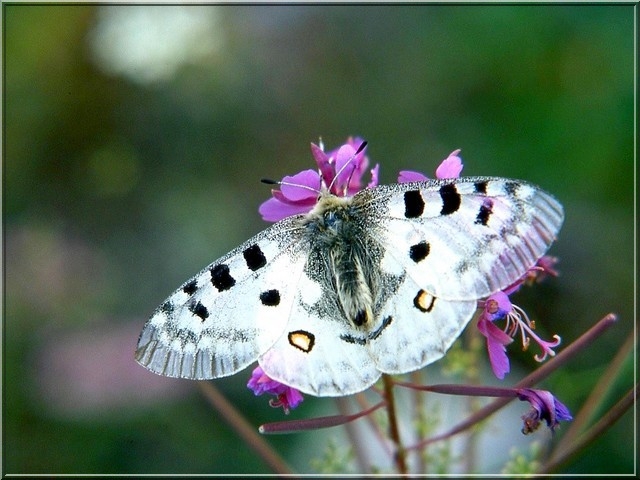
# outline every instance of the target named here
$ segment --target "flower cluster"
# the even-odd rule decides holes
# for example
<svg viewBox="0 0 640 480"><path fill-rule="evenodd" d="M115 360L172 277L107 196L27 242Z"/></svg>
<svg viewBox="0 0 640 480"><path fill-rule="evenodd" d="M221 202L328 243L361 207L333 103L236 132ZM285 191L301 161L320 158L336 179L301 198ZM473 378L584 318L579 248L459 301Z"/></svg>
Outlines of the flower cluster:
<svg viewBox="0 0 640 480"><path fill-rule="evenodd" d="M369 160L365 153L366 145L360 138L349 138L346 144L325 154L322 145L311 144L311 150L317 166L316 170L306 170L291 176L285 176L281 182L275 182L280 188L272 190L272 197L260 206L259 211L264 220L275 222L291 215L309 212L315 205L320 194L325 192L344 197L351 196L364 188L378 186L379 164L369 170L370 179L365 186L363 179L368 170ZM534 333L535 325L521 308L511 303L509 296L523 285L539 281L547 275L558 275L554 268L557 258L544 256L523 277L504 289L493 294L479 304L482 310L477 323L478 330L486 339L488 354L492 369L497 378L503 379L510 369L506 348L519 333L523 349L527 349L532 338L540 347L543 355L536 354L534 358L540 362L555 354L553 349L559 345L560 337L554 334L554 341L545 341ZM523 432L528 433L536 429L543 419L552 430L559 422L572 419L568 409L548 392L540 390L520 389L516 394L520 399L529 401L532 406L532 411L523 418L525 423ZM275 407L282 407L286 414L304 399L299 391L269 378L261 368L257 367L253 372L247 386L257 395L268 393L277 397L269 403ZM437 179L458 178L463 168L459 149L453 151L436 169L435 175ZM427 176L419 172L405 170L399 172L398 183L430 180ZM505 322L503 328L497 326L501 322Z"/></svg>
<svg viewBox="0 0 640 480"><path fill-rule="evenodd" d="M362 178L368 167L369 161L365 154L366 144L359 138L349 138L346 144L335 150L325 153L322 147L311 143L311 150L317 165L317 170L306 170L291 176L285 176L279 184L280 189L272 189L272 197L259 206L259 212L264 220L274 222L295 214L307 213L315 206L320 192L327 191L337 196L350 196L363 189ZM371 177L365 188L370 188L378 185L378 178L379 164L370 170Z"/></svg>

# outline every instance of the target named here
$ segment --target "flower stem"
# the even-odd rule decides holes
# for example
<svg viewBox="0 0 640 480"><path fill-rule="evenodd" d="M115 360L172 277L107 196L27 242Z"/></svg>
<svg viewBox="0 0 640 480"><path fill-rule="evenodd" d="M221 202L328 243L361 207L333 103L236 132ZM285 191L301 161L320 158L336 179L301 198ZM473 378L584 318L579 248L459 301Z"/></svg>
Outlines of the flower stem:
<svg viewBox="0 0 640 480"><path fill-rule="evenodd" d="M370 464L367 458L366 447L366 442L361 438L352 422L347 422L345 426L346 433L349 439L350 444L354 450L355 457L359 467L359 471L366 473L371 473ZM349 415L348 411L349 409L347 400L343 397L337 397L335 400L339 413L345 417Z"/></svg>
<svg viewBox="0 0 640 480"><path fill-rule="evenodd" d="M554 357L516 384L514 388L526 388L537 384L593 342L617 321L617 315L610 313L604 317L572 343ZM447 431L424 440L408 448L408 450L420 449L429 444L445 439L462 432L483 420L507 404L512 400L511 395L505 393L504 398L497 398L454 427ZM447 386L449 394L465 395L463 386ZM490 396L499 396L500 389L496 389ZM458 392L454 393L455 388L460 388ZM495 387L478 387L490 389ZM397 383L402 386L402 381ZM487 389L484 393L490 393ZM478 390L476 393L481 394Z"/></svg>
<svg viewBox="0 0 640 480"><path fill-rule="evenodd" d="M593 419L597 409L601 407L604 400L612 388L614 383L619 380L624 363L633 352L635 340L634 336L629 336L626 341L615 356L604 373L594 387L591 392L555 447L555 452L560 452L564 450L583 432L587 429L587 424Z"/></svg>
<svg viewBox="0 0 640 480"><path fill-rule="evenodd" d="M389 433L391 438L395 444L396 448L394 456L394 462L396 465L397 473L402 474L406 474L408 473L406 461L406 452L400 438L395 405L395 400L393 392L394 381L388 374L382 374L387 410L389 421Z"/></svg>
<svg viewBox="0 0 640 480"><path fill-rule="evenodd" d="M343 425L368 415L387 403L382 401L364 411L349 415L336 415L296 420L273 422L261 425L258 431L263 434L286 434L299 431L328 428Z"/></svg>
<svg viewBox="0 0 640 480"><path fill-rule="evenodd" d="M291 475L293 471L265 440L259 436L255 429L229 401L210 382L204 381L196 382L206 398L216 410L220 413L220 417L226 421L232 428L263 460L276 474L287 474Z"/></svg>
<svg viewBox="0 0 640 480"><path fill-rule="evenodd" d="M602 418L580 437L567 449L554 454L552 458L535 473L538 474L543 474L556 471L559 467L568 462L571 458L596 439L600 435L610 427L625 413L630 409L637 397L638 385L627 392Z"/></svg>
<svg viewBox="0 0 640 480"><path fill-rule="evenodd" d="M411 390L412 409L415 424L419 426L416 431L417 441L419 442L424 440L425 436L424 427L427 423L425 408L420 392L416 390ZM418 474L424 474L427 468L425 455L421 452L418 452L417 459L417 467L416 469ZM411 381L415 384L419 384L423 382L423 371L415 371L411 373Z"/></svg>

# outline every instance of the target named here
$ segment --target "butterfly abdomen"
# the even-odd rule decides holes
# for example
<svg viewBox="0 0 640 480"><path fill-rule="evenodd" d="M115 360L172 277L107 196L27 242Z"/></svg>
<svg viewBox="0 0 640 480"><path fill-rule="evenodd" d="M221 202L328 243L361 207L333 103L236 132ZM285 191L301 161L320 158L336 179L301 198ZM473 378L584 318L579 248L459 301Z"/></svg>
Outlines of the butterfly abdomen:
<svg viewBox="0 0 640 480"><path fill-rule="evenodd" d="M325 252L325 262L338 304L347 319L356 327L365 327L373 321L372 309L376 282L372 274L374 270L370 265L370 258L367 245L363 243L367 237L362 226L353 217L353 206L350 198L344 198L328 196L321 198L317 206L307 217L307 227L311 242L320 251Z"/></svg>
<svg viewBox="0 0 640 480"><path fill-rule="evenodd" d="M330 260L331 270L335 281L337 297L346 317L356 326L360 327L368 323L372 318L372 311L373 297L371 289L362 260L363 252L358 246L354 245L347 238L343 238L330 249Z"/></svg>

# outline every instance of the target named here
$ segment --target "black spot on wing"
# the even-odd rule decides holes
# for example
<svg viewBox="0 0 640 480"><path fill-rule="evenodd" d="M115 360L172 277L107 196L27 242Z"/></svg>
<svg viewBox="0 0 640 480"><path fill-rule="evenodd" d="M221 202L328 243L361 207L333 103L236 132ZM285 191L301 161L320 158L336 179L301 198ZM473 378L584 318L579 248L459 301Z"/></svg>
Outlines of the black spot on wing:
<svg viewBox="0 0 640 480"><path fill-rule="evenodd" d="M230 274L228 265L224 264L221 264L213 266L211 270L212 283L215 288L219 291L223 291L228 290L235 285L236 281Z"/></svg>
<svg viewBox="0 0 640 480"><path fill-rule="evenodd" d="M517 195L517 191L520 185L516 182L512 181L507 181L504 185L505 190L508 195L513 196Z"/></svg>
<svg viewBox="0 0 640 480"><path fill-rule="evenodd" d="M410 247L409 255L412 260L416 263L418 263L423 260L428 256L430 249L429 243L425 241L422 241Z"/></svg>
<svg viewBox="0 0 640 480"><path fill-rule="evenodd" d="M481 194L486 195L487 191L487 181L478 181L480 182L475 182L474 185L475 192Z"/></svg>
<svg viewBox="0 0 640 480"><path fill-rule="evenodd" d="M183 287L183 292L190 296L194 294L197 290L197 281L198 280L194 279L186 283Z"/></svg>
<svg viewBox="0 0 640 480"><path fill-rule="evenodd" d="M199 317L204 321L205 320L209 317L209 313L207 309L202 303L198 302L194 303L191 303L188 307L189 311L195 315Z"/></svg>
<svg viewBox="0 0 640 480"><path fill-rule="evenodd" d="M419 190L412 190L404 193L405 213L405 218L415 218L421 216L424 210L425 204L421 194Z"/></svg>
<svg viewBox="0 0 640 480"><path fill-rule="evenodd" d="M280 296L279 291L275 289L273 289L262 292L259 297L263 305L268 306L275 306L279 305L280 301Z"/></svg>
<svg viewBox="0 0 640 480"><path fill-rule="evenodd" d="M460 195L457 190L455 184L445 184L440 189L440 194L442 201L442 206L441 215L447 215L451 214L455 212L459 209L461 203L461 199Z"/></svg>
<svg viewBox="0 0 640 480"><path fill-rule="evenodd" d="M243 255L247 266L250 270L255 271L265 266L266 264L266 259L263 252L257 244L254 244L243 251Z"/></svg>
<svg viewBox="0 0 640 480"><path fill-rule="evenodd" d="M486 226L491 215L492 214L493 202L491 199L487 198L483 203L480 208L476 217L474 223Z"/></svg>
<svg viewBox="0 0 640 480"><path fill-rule="evenodd" d="M173 304L169 300L161 305L160 310L161 311L168 316L170 316L173 312L175 308Z"/></svg>

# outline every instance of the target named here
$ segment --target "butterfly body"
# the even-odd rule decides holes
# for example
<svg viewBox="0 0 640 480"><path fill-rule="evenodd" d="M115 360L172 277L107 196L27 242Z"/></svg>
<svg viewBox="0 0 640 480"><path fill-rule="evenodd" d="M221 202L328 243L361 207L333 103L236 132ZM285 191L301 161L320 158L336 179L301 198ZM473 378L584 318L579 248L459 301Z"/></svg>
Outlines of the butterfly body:
<svg viewBox="0 0 640 480"><path fill-rule="evenodd" d="M318 272L324 269L325 280L323 284L332 286L326 294L335 296L336 306L354 327L366 327L373 319L372 306L379 287L378 270L372 262L378 257L375 244L371 244L371 235L366 233L374 225L369 225L353 197L339 197L326 193L321 195L315 208L307 215L301 218L304 231L304 241L324 265Z"/></svg>
<svg viewBox="0 0 640 480"><path fill-rule="evenodd" d="M284 218L205 268L173 293L153 314L141 332L136 355L137 361L150 370L163 375L195 379L215 378L233 374L257 360L271 378L308 393L328 397L358 392L372 385L382 373L397 374L415 370L442 357L473 315L479 300L513 283L529 270L551 245L563 221L562 207L555 199L538 188L524 182L487 176L378 186L361 191L349 198L323 193L310 213Z"/></svg>

